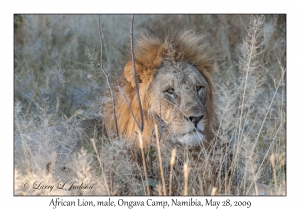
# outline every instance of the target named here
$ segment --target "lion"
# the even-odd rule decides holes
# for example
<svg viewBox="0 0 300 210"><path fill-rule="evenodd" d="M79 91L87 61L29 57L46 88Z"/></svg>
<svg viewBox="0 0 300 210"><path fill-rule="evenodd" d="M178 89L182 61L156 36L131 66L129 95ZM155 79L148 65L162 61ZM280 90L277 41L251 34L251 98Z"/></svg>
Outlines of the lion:
<svg viewBox="0 0 300 210"><path fill-rule="evenodd" d="M116 139L116 125L113 112L115 108L117 124L120 138L139 146L139 134L140 130L137 122L141 123L140 109L135 86L138 85L144 124L141 134L143 140L146 144L154 135L154 124L158 125L160 132L160 141L190 148L207 145L213 137L212 126L215 111L214 102L214 86L211 75L213 71L217 70L217 66L203 36L192 30L167 30L161 29L156 31L149 29L142 29L134 39L134 49L136 73L138 84L135 83L133 65L130 49L128 50L123 72L118 75L117 82L113 83L115 103L115 107L110 100L102 100L103 105L100 106L101 118L80 121L72 124L66 123L24 135L15 135L16 146L22 143L21 139L28 141L32 139L42 139L49 136L54 139L70 138L79 148L96 135L95 131L111 139Z"/></svg>
<svg viewBox="0 0 300 210"><path fill-rule="evenodd" d="M134 72L130 48L128 51L128 58L123 73L118 79L121 83L120 87L115 89L115 109L119 133L122 138L135 143L139 142L138 137L139 128L136 122L141 122L140 110L135 86L138 85L142 112L144 120L144 127L142 133L142 138L144 142L149 142L153 133L153 129L155 124L159 125L161 132L160 136L162 140L167 142L192 148L209 142L213 136L211 128L215 110L214 105L214 85L210 74L218 68L204 40L204 35L200 35L192 30L167 30L161 29L156 31L149 29L142 29L134 39L134 50L136 74L138 84L135 83L134 76ZM107 134L110 138L114 138L116 133L116 125L113 115L113 108L112 103L106 103L100 110L104 115L102 120Z"/></svg>

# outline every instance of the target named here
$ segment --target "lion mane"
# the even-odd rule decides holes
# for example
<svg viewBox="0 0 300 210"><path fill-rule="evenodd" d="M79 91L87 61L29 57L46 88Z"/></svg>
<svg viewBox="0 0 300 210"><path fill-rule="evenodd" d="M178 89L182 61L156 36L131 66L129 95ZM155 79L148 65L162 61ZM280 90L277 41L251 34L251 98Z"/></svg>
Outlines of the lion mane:
<svg viewBox="0 0 300 210"><path fill-rule="evenodd" d="M162 29L155 31L148 29L142 29L134 39L134 51L136 66L136 72L139 83L139 89L143 115L144 119L144 128L142 133L143 141L148 141L151 137L153 130L155 124L159 124L159 116L149 112L153 103L150 96L158 93L151 92L149 88L155 79L155 75L164 61L175 63L184 62L191 64L203 75L207 82L208 86L207 99L205 105L207 113L207 121L204 133L206 140L210 140L212 136L211 126L215 111L214 106L214 87L210 72L218 68L215 63L206 43L204 41L205 36L197 34L194 30L166 30ZM119 133L121 137L130 141L138 142L138 128L129 108L124 98L125 95L134 115L138 122L141 122L139 106L135 86L133 71L133 67L131 59L131 51L129 48L126 53L127 61L123 72L117 79L123 92L120 92L119 88L115 87L114 91L115 97L115 107ZM103 121L106 132L109 137L115 137L116 132L116 128L113 116L113 107L111 101L105 104L100 112L104 113Z"/></svg>

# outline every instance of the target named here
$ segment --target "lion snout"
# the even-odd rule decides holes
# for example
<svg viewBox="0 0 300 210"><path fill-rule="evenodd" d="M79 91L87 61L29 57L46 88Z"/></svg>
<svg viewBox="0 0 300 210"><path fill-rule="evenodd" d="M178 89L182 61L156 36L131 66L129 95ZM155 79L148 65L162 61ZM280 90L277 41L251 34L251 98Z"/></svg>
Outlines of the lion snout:
<svg viewBox="0 0 300 210"><path fill-rule="evenodd" d="M197 126L197 125L200 121L201 120L204 118L204 115L199 116L196 117L192 116L187 118L186 116L185 119L186 119L193 123L195 126L196 128Z"/></svg>
<svg viewBox="0 0 300 210"><path fill-rule="evenodd" d="M188 121L192 123L193 123L194 127L198 130L202 132L204 131L205 123L206 125L206 120L204 115L199 115L201 116L195 116L185 117L187 116L183 117Z"/></svg>

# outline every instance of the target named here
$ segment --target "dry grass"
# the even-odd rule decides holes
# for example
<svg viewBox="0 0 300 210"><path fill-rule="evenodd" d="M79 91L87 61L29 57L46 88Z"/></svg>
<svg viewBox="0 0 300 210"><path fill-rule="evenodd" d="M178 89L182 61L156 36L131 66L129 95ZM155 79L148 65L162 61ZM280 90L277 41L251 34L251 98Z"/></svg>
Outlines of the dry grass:
<svg viewBox="0 0 300 210"><path fill-rule="evenodd" d="M74 125L82 120L96 118L102 115L99 111L99 106L110 98L99 97L99 93L106 89L106 78L98 69L100 47L98 31L98 16L86 15L23 15L15 18L15 66L14 70L15 88L15 133L19 135L15 140L15 195L143 195L150 194L166 195L285 195L286 189L286 92L285 76L286 70L286 20L284 15L267 15L263 17L254 17L247 15L135 15L135 27L154 25L159 21L170 27L181 25L193 27L200 33L205 33L217 60L220 70L213 75L217 90L216 94L217 116L215 120L215 137L208 150L193 154L187 149L176 148L176 157L173 148L165 144L156 145L156 141L137 150L122 141L110 141L97 132L93 135L94 142L82 141L85 133L66 124L66 130L60 131L45 129L50 126L70 122ZM101 20L101 30L103 37L103 67L112 77L124 69L121 52L123 43L129 42L130 15L102 15ZM69 183L73 181L94 187L88 190L78 189L69 191L58 189L26 189L22 187L27 180L32 186L35 181L42 181L44 185L56 184L60 181ZM201 156L201 162L195 160L195 155ZM26 135L34 130L34 134Z"/></svg>

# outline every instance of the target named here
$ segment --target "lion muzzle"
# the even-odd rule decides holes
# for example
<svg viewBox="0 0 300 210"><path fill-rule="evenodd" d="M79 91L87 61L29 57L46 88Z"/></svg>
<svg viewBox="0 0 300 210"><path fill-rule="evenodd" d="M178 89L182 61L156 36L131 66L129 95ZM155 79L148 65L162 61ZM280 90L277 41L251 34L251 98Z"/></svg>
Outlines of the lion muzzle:
<svg viewBox="0 0 300 210"><path fill-rule="evenodd" d="M202 116L196 117L192 116L188 118L195 126L196 128L197 126L197 125L200 121L200 120L204 118L204 115L200 115Z"/></svg>

